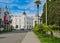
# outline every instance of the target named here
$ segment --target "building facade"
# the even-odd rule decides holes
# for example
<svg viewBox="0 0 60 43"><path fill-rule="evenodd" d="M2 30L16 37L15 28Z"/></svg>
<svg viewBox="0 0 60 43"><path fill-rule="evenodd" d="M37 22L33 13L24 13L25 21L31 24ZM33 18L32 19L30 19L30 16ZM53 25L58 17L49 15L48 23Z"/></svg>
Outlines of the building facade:
<svg viewBox="0 0 60 43"><path fill-rule="evenodd" d="M11 17L12 21L11 25L14 27L15 30L16 28L16 25L18 25L18 27L17 29L31 29L33 26L33 18L26 15L25 11L21 16L13 16Z"/></svg>
<svg viewBox="0 0 60 43"><path fill-rule="evenodd" d="M7 6L6 5L5 10L2 8L0 8L0 27L5 29L3 26L7 27L6 28L6 30L10 30L11 28L10 29L11 18L9 10Z"/></svg>
<svg viewBox="0 0 60 43"><path fill-rule="evenodd" d="M18 16L11 16L12 21L11 25L15 28L13 29L16 29L16 25L18 25L18 29L20 29L21 23L21 19L20 18L22 17Z"/></svg>
<svg viewBox="0 0 60 43"><path fill-rule="evenodd" d="M42 20L40 16L38 17L39 16L34 16L33 19L33 26L37 26L35 25L40 24L42 23Z"/></svg>
<svg viewBox="0 0 60 43"><path fill-rule="evenodd" d="M31 16L27 16L25 12L22 12L24 13L20 16L11 16L12 22L11 24L14 28L15 30L16 28L16 25L18 25L18 28L16 29L31 29L36 25L34 24L38 24L38 21L39 21L39 24L43 22L41 20L39 16L39 20L38 19L38 17L34 16L35 17Z"/></svg>
<svg viewBox="0 0 60 43"><path fill-rule="evenodd" d="M1 24L3 24L4 18L3 10L4 9L0 8L0 14Z"/></svg>

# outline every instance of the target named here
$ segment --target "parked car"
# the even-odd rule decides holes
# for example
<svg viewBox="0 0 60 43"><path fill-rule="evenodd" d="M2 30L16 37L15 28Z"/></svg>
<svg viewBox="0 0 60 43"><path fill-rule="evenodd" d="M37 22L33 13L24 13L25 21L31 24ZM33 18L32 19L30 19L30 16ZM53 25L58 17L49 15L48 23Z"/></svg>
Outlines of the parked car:
<svg viewBox="0 0 60 43"><path fill-rule="evenodd" d="M5 28L0 28L0 31L3 31L4 29Z"/></svg>

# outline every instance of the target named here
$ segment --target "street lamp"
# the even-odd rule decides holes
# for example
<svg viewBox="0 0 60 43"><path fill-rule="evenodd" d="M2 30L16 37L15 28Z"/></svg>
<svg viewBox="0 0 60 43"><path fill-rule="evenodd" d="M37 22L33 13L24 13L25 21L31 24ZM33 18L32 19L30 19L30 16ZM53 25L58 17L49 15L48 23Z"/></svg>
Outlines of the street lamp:
<svg viewBox="0 0 60 43"><path fill-rule="evenodd" d="M46 26L47 24L47 6L48 8L47 4L47 0L46 1ZM50 1L52 0L48 0Z"/></svg>
<svg viewBox="0 0 60 43"><path fill-rule="evenodd" d="M35 3L37 6L37 15L36 15L38 18L38 25L39 23L39 4L41 4L40 0L36 0Z"/></svg>
<svg viewBox="0 0 60 43"><path fill-rule="evenodd" d="M46 1L46 26L47 24L47 0Z"/></svg>

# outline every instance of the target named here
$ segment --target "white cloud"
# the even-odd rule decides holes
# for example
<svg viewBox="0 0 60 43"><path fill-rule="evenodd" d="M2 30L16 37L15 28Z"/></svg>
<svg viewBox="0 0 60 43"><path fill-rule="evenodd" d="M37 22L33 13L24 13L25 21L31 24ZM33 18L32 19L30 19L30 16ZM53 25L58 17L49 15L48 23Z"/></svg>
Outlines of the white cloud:
<svg viewBox="0 0 60 43"><path fill-rule="evenodd" d="M27 8L29 8L35 5L34 2L36 1L32 1L28 6L27 4Z"/></svg>
<svg viewBox="0 0 60 43"><path fill-rule="evenodd" d="M15 0L0 0L0 2L5 3L11 3Z"/></svg>
<svg viewBox="0 0 60 43"><path fill-rule="evenodd" d="M16 6L17 8L22 9L26 9L28 7L26 6L21 6L17 4L11 4L10 7Z"/></svg>
<svg viewBox="0 0 60 43"><path fill-rule="evenodd" d="M30 9L31 11L35 11L35 12L31 12L28 10L26 11L27 13L27 15L35 15L36 13L36 7L35 2L34 4L35 0L33 0L31 3L25 6L22 6L18 4L12 4L8 5L11 7L15 6L19 8L20 9ZM22 15L23 11L22 12L19 10L17 11L11 11L14 12L14 15L18 14L18 16L21 12ZM40 8L44 5L44 0L41 0L41 3ZM40 15L41 15L43 11L41 8L39 14ZM30 2L28 0L25 2ZM18 0L15 1L18 2ZM11 2L13 2L12 0ZM16 13L15 14L15 12L16 12Z"/></svg>
<svg viewBox="0 0 60 43"><path fill-rule="evenodd" d="M22 15L24 11L20 11L18 10L14 12L13 10L13 13L10 15L18 15L18 16ZM28 11L25 11L28 17L29 16L34 16L38 13L36 12L31 12L27 10ZM39 15L41 16L43 12L42 9L40 12L39 10Z"/></svg>
<svg viewBox="0 0 60 43"><path fill-rule="evenodd" d="M31 3L25 6L23 6L16 4L11 4L10 7L16 6L17 7L20 9L26 9L30 8L32 10L36 9L36 6L34 2L36 1L33 0ZM45 4L43 3L39 6L43 6ZM15 0L17 1L19 0ZM28 0L27 1L28 3Z"/></svg>
<svg viewBox="0 0 60 43"><path fill-rule="evenodd" d="M10 15L18 15L19 16L23 14L21 13L15 12L17 13L13 13Z"/></svg>
<svg viewBox="0 0 60 43"><path fill-rule="evenodd" d="M43 12L42 9L40 12L39 10L39 15L41 16Z"/></svg>

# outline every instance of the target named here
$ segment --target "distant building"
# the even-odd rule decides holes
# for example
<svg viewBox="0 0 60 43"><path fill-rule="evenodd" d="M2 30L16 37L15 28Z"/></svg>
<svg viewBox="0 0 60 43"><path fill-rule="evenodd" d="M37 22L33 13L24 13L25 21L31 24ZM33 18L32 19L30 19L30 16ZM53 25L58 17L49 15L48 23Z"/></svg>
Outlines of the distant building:
<svg viewBox="0 0 60 43"><path fill-rule="evenodd" d="M5 8L6 11L4 11L4 25L6 25L6 30L10 30L10 26L11 20L10 12L7 6Z"/></svg>
<svg viewBox="0 0 60 43"><path fill-rule="evenodd" d="M6 20L9 21L10 19L10 12L7 6L5 7L6 11L4 13L5 17L6 15Z"/></svg>
<svg viewBox="0 0 60 43"><path fill-rule="evenodd" d="M23 14L21 16L11 16L12 22L11 25L14 26L14 29L16 29L16 25L18 25L18 28L17 29L32 29L35 26L35 21L37 22L37 25L39 20L39 24L42 23L40 20L41 19L37 20L38 19L38 17L36 17L35 16L34 17L32 16L30 17L30 16L27 16L25 12L23 12ZM39 18L40 18L40 17Z"/></svg>
<svg viewBox="0 0 60 43"><path fill-rule="evenodd" d="M20 30L21 22L20 16L11 16L12 21L11 25L15 28L13 29L16 29L16 25L18 25L18 30L19 28Z"/></svg>
<svg viewBox="0 0 60 43"><path fill-rule="evenodd" d="M0 20L1 18L3 22L4 18L2 17L4 17L3 10L4 9L0 8Z"/></svg>
<svg viewBox="0 0 60 43"><path fill-rule="evenodd" d="M7 6L6 5L4 12L2 7L1 9L0 7L0 15L1 23L1 28L2 26L2 25L6 25L6 30L10 30L10 28L11 18L9 10Z"/></svg>
<svg viewBox="0 0 60 43"><path fill-rule="evenodd" d="M18 25L18 29L31 29L33 26L33 18L26 15L25 11L21 16L12 16L11 20L12 18L12 24L10 25L13 25L16 30L16 25Z"/></svg>
<svg viewBox="0 0 60 43"><path fill-rule="evenodd" d="M34 16L33 19L33 26L38 25L36 24L41 24L42 23L42 19L39 15L39 18L38 16Z"/></svg>

